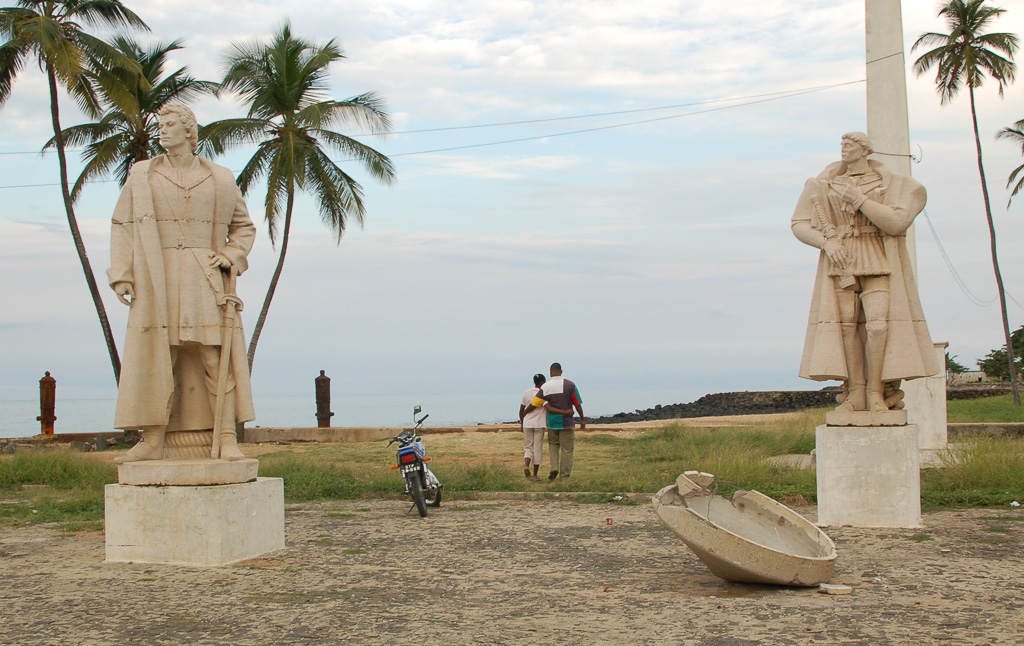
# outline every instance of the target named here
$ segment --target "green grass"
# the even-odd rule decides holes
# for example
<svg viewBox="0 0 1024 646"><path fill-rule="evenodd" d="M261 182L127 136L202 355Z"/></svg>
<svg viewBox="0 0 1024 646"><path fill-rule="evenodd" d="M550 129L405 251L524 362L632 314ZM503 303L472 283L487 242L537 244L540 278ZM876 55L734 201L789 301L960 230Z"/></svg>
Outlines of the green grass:
<svg viewBox="0 0 1024 646"><path fill-rule="evenodd" d="M770 465L764 459L780 454L807 454L814 446L814 428L824 422L824 408L772 422L742 427L699 428L676 425L642 431L634 435L577 433L575 469L570 480L531 482L522 477L521 439L516 432L490 436L485 440L500 452L473 459L472 443L442 435L426 438L433 459L430 465L444 485L446 508L458 509L454 496L504 491L560 492L581 503L647 504L629 498L628 494L650 494L673 482L680 472L692 469L716 474L720 493L729 494L738 489L754 489L791 505L816 501L815 470ZM58 450L39 450L0 456L0 526L57 522L65 532L92 531L102 529L104 484L116 482L116 466L90 455ZM284 478L289 511L304 501L404 497L402 478L391 467L395 454L379 442L292 446L260 456L260 476ZM1005 507L1013 500L1024 501L1024 438L982 436L959 439L945 468L922 470L922 508L926 510L972 507ZM1017 415L1008 397L950 402L950 415L973 415L988 421L1007 412ZM327 510L325 517L341 519L353 517L349 511Z"/></svg>
<svg viewBox="0 0 1024 646"><path fill-rule="evenodd" d="M116 467L77 453L52 449L20 452L0 459L0 525L23 525L33 523L56 523L65 532L92 531L102 529L104 502L103 486L117 481Z"/></svg>
<svg viewBox="0 0 1024 646"><path fill-rule="evenodd" d="M922 508L926 510L968 507L1006 507L1011 501L1024 499L1024 438L982 437L964 438L951 447L951 458L945 461L943 468L921 470Z"/></svg>
<svg viewBox="0 0 1024 646"><path fill-rule="evenodd" d="M1024 422L1024 407L1017 407L1013 404L1012 395L1002 395L998 396L964 400L950 400L947 404L947 418L949 423L996 422L1004 423L1015 422Z"/></svg>

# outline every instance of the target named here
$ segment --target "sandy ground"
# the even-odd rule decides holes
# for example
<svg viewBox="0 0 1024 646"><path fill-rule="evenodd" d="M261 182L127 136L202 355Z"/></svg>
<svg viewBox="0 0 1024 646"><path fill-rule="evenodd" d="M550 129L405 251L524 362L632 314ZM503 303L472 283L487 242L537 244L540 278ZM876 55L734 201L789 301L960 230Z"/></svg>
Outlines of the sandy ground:
<svg viewBox="0 0 1024 646"><path fill-rule="evenodd" d="M494 494L490 499L447 501L421 519L406 500L367 500L289 505L286 510L286 549L219 569L137 564L105 564L103 533L64 534L54 527L0 528L0 644L139 645L202 644L260 645L323 644L667 644L734 645L775 644L1024 644L1024 511L1017 509L926 513L919 530L828 528L840 554L832 582L851 586L850 596L829 596L808 588L779 588L727 583L717 578L659 521L650 504L583 504ZM473 443L471 454L508 452L508 445L491 433L457 433L430 437L429 442ZM246 453L256 454L282 447L245 445ZM815 520L814 506L797 510Z"/></svg>
<svg viewBox="0 0 1024 646"><path fill-rule="evenodd" d="M286 512L287 549L229 567L201 568L105 563L102 533L67 535L45 525L1 530L0 541L0 644L150 645L181 644L618 644L1024 644L1024 528L1020 512L975 510L926 514L919 530L829 529L840 555L833 581L853 587L849 596L827 596L813 589L765 587L726 583L711 574L658 520L650 504L634 505L512 500L448 501L422 520L404 500L370 500L293 505ZM814 507L799 510L813 520Z"/></svg>

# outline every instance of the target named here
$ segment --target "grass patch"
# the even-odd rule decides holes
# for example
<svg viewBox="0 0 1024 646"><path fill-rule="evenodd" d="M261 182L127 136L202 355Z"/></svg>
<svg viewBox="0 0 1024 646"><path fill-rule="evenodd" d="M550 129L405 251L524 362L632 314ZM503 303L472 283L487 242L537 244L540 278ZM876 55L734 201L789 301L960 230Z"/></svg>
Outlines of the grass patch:
<svg viewBox="0 0 1024 646"><path fill-rule="evenodd" d="M982 531L997 533L1007 533L1013 531L1011 528L1003 526L988 526Z"/></svg>
<svg viewBox="0 0 1024 646"><path fill-rule="evenodd" d="M999 395L999 396L960 400L951 400L947 402L947 418L949 423L973 423L982 422L1001 423L1024 422L1024 407L1018 407L1013 404L1012 395Z"/></svg>
<svg viewBox="0 0 1024 646"><path fill-rule="evenodd" d="M575 464L571 479L535 482L522 478L521 436L517 433L430 436L427 440L432 468L444 486L446 509L471 511L496 507L501 503L459 505L454 497L506 491L570 494L576 502L646 505L647 499L632 500L628 494L651 494L675 480L679 473L692 469L716 474L719 494L729 495L739 489L754 489L796 507L816 502L815 470L767 464L766 457L787 454L808 454L814 447L815 427L823 423L826 409L818 409L766 422L740 427L697 428L677 424L631 434L577 433ZM104 485L117 482L116 466L95 456L58 450L38 450L0 456L0 527L39 523L57 523L67 532L102 530ZM304 501L383 498L408 500L401 477L391 468L395 453L382 442L294 445L260 456L260 476L284 478L287 512L307 511ZM1024 501L1024 438L984 437L967 438L957 446L943 468L921 470L923 510L977 507L1005 508L1012 500ZM1008 396L953 402L949 404L951 421L1017 421L1022 417ZM350 510L324 510L326 518L343 519L354 517ZM1023 520L1014 513L1005 520ZM551 456L545 455L544 472Z"/></svg>
<svg viewBox="0 0 1024 646"><path fill-rule="evenodd" d="M106 484L118 482L116 465L87 457L82 454L56 449L21 451L13 455L0 457L0 490L30 485L41 485L66 490L84 487L101 487Z"/></svg>
<svg viewBox="0 0 1024 646"><path fill-rule="evenodd" d="M942 468L921 470L922 509L927 510L972 507L1004 507L1012 501L1024 498L1024 440L1016 438L979 437L966 440L950 449L951 455L945 460Z"/></svg>
<svg viewBox="0 0 1024 646"><path fill-rule="evenodd" d="M920 543L934 540L933 536L926 534L915 534L915 535L907 537L907 540Z"/></svg>
<svg viewBox="0 0 1024 646"><path fill-rule="evenodd" d="M4 502L0 507L0 526L17 526L35 523L58 523L63 531L69 532L101 530L104 511L104 485L117 482L117 471L114 465L77 453L54 449L19 452L13 455L0 457L0 497Z"/></svg>

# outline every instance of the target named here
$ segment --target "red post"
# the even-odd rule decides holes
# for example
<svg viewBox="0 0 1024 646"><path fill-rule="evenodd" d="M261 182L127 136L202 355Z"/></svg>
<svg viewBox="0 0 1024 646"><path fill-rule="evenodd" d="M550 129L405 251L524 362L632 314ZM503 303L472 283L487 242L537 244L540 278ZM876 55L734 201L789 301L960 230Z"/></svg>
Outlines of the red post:
<svg viewBox="0 0 1024 646"><path fill-rule="evenodd" d="M40 407L41 413L36 420L41 422L41 435L52 436L54 433L54 423L56 419L55 412L55 395L56 381L47 370L44 377L40 379Z"/></svg>
<svg viewBox="0 0 1024 646"><path fill-rule="evenodd" d="M315 378L316 415L319 428L330 428L330 418L335 414L330 409L330 378L325 375L325 370L320 370L320 376Z"/></svg>

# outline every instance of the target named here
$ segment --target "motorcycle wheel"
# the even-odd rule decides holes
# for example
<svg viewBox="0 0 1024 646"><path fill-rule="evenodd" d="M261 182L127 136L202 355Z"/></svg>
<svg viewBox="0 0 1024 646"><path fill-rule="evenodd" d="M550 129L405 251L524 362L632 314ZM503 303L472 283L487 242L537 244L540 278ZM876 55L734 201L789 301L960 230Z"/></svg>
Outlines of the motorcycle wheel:
<svg viewBox="0 0 1024 646"><path fill-rule="evenodd" d="M441 486L438 484L427 488L425 492L425 505L432 507L440 507L441 501L442 499Z"/></svg>
<svg viewBox="0 0 1024 646"><path fill-rule="evenodd" d="M412 473L406 475L409 492L413 499L418 512L421 517L427 517L427 509L420 477L418 473Z"/></svg>

